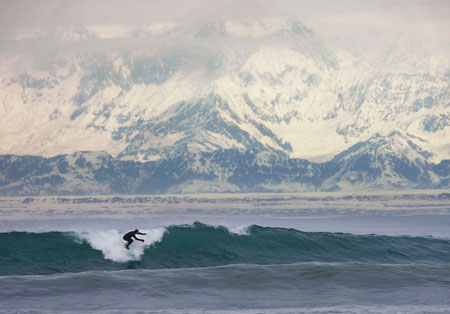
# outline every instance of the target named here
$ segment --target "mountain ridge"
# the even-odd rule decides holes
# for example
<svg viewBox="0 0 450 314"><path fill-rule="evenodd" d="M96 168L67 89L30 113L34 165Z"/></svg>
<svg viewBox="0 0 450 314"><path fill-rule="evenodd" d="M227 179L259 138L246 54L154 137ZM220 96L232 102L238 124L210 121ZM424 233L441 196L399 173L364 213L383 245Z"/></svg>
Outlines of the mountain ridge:
<svg viewBox="0 0 450 314"><path fill-rule="evenodd" d="M241 150L232 149L193 153L185 152L174 153L158 160L144 162L120 160L104 152L80 152L48 158L36 156L22 156L6 155L0 156L0 195L6 196L49 195L137 194L272 192L348 191L424 189L450 189L450 160L445 160L437 164L430 163L425 159L412 161L405 157L413 152L405 151L400 154L394 154L387 150L381 153L377 147L394 143L399 144L400 140L409 140L402 134L394 134L389 138L377 135L365 142L359 143L327 162L315 163L302 159L293 159L281 152L277 153L254 150ZM417 146L408 143L407 146L417 154L424 153L417 150Z"/></svg>

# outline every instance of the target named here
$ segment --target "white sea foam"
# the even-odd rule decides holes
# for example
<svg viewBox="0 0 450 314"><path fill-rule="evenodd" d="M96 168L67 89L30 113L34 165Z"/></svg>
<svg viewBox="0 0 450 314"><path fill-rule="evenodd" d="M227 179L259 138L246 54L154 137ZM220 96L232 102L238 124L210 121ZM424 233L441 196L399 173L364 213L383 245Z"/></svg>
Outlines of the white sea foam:
<svg viewBox="0 0 450 314"><path fill-rule="evenodd" d="M226 227L230 233L236 234L239 235L249 235L250 233L249 226L247 225L243 225L239 226L226 226Z"/></svg>
<svg viewBox="0 0 450 314"><path fill-rule="evenodd" d="M130 247L135 254L133 255L128 254L128 250L124 247L126 242L122 238L125 232L120 232L116 230L112 230L91 232L81 232L77 233L79 238L88 242L91 247L102 252L105 258L117 262L125 262L140 259L143 254L145 249L153 244L153 243L161 241L166 229L161 227L145 230L141 230L139 231L147 234L138 236L146 242L142 242L134 240Z"/></svg>

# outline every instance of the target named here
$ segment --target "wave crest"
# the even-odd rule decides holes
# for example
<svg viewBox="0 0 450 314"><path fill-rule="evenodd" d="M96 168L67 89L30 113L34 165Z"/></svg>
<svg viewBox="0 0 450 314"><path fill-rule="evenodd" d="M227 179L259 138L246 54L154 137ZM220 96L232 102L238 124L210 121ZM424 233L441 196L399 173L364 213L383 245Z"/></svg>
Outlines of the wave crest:
<svg viewBox="0 0 450 314"><path fill-rule="evenodd" d="M105 258L117 262L125 262L140 259L144 253L145 249L152 245L154 243L161 240L166 229L161 227L152 229L140 230L147 235L138 236L146 242L142 242L134 240L131 248L135 255L130 255L125 247L125 242L122 238L124 234L116 230L112 230L93 232L85 232L77 233L77 235L82 241L87 241L92 248L101 251Z"/></svg>
<svg viewBox="0 0 450 314"><path fill-rule="evenodd" d="M219 226L211 226L196 222L191 225L176 225L142 230L148 235L141 236L146 242L133 241L132 248L135 252L135 256L128 255L122 237L123 233L116 230L77 233L69 232L26 233L20 232L0 233L0 275L29 274L43 274L96 270L155 269L205 267L235 264L258 264L262 265L287 264L310 262L328 263L343 262L373 264L448 264L450 260L450 240L426 237L364 235L356 235L341 233L315 232L304 232L293 229L263 227L255 225L236 229Z"/></svg>

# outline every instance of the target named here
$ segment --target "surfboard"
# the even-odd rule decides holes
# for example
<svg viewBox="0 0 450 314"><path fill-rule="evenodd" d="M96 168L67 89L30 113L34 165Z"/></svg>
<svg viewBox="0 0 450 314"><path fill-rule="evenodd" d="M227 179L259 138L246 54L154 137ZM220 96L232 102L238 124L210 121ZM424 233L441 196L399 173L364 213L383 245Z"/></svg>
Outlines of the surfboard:
<svg viewBox="0 0 450 314"><path fill-rule="evenodd" d="M130 248L128 251L127 249L127 254L133 256L135 256L134 250L133 252Z"/></svg>

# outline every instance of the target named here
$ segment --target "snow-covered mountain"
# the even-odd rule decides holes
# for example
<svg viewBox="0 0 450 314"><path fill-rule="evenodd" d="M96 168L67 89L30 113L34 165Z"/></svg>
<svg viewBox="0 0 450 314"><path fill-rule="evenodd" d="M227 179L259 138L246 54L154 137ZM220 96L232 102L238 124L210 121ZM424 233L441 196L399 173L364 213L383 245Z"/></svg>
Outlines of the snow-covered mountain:
<svg viewBox="0 0 450 314"><path fill-rule="evenodd" d="M288 160L306 159L311 164L324 166L328 162L339 165L337 172L305 189L335 189L357 184L369 188L403 188L437 186L440 180L429 167L450 158L450 58L442 50L426 56L396 47L387 56L389 67L375 68L339 49L324 44L314 32L297 20L270 19L197 21L188 27L170 23L129 26L90 25L82 28L60 29L12 35L6 42L10 47L1 50L0 107L0 154L33 155L48 157L85 151L103 151L114 157L115 162L171 160L177 156L197 156L226 151L256 151ZM26 47L39 42L47 45L27 54ZM370 170L357 167L362 160L370 161ZM419 173L412 179L398 168Z"/></svg>
<svg viewBox="0 0 450 314"><path fill-rule="evenodd" d="M218 150L211 152L189 153L179 153L154 161L144 163L117 159L105 153L83 152L46 158L34 156L18 156L10 155L0 156L0 195L83 195L106 194L137 194L223 192L289 192L312 191L367 191L385 189L393 190L410 189L449 189L450 164L448 159L438 164L427 163L428 154L415 145L411 136L394 132L388 137L376 135L367 141L356 144L326 163L315 163L302 159L291 159L281 153L277 154L254 150L241 151L236 149Z"/></svg>
<svg viewBox="0 0 450 314"><path fill-rule="evenodd" d="M338 163L340 170L324 182L324 186L335 186L343 190L351 188L361 190L388 189L392 190L434 187L441 185L441 178L433 171L429 161L431 154L419 147L423 140L416 137L398 132L394 132L387 136L382 136L378 134L372 137L367 141L358 143L347 150L335 156L333 161Z"/></svg>

